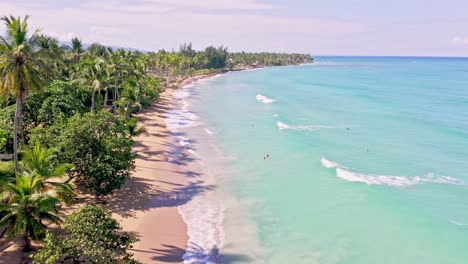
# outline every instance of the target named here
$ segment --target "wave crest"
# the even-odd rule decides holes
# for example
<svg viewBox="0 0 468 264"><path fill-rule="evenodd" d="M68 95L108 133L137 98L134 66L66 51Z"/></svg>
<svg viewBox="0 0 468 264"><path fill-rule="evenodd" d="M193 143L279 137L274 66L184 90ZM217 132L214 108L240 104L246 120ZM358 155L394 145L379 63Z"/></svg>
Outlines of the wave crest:
<svg viewBox="0 0 468 264"><path fill-rule="evenodd" d="M327 158L322 157L320 161L323 167L324 166L326 168L333 168L342 167L341 165L337 163L326 159Z"/></svg>
<svg viewBox="0 0 468 264"><path fill-rule="evenodd" d="M257 94L256 97L257 100L265 104L270 104L276 101L272 99L267 97L260 94Z"/></svg>
<svg viewBox="0 0 468 264"><path fill-rule="evenodd" d="M280 121L277 121L277 125L280 130L290 129L291 130L308 131L312 131L319 130L325 128L334 128L330 126L317 125L299 126L294 126L286 124Z"/></svg>
<svg viewBox="0 0 468 264"><path fill-rule="evenodd" d="M433 174L427 174L424 176L411 177L397 176L383 175L369 174L353 172L347 169L336 162L330 161L324 158L321 158L322 165L326 168L336 168L336 175L337 177L347 181L365 183L369 185L383 185L399 187L406 187L423 183L438 183L443 184L462 185L465 183L461 180L453 177L447 176L436 176Z"/></svg>

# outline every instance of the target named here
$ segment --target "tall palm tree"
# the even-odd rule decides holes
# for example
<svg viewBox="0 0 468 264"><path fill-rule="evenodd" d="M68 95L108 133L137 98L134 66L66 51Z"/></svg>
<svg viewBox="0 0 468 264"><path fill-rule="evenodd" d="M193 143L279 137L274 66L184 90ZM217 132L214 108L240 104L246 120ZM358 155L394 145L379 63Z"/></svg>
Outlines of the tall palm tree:
<svg viewBox="0 0 468 264"><path fill-rule="evenodd" d="M47 76L51 79L56 79L59 75L61 70L65 68L64 58L66 49L66 46L59 46L58 40L49 36L45 35L40 35L36 37L35 41L39 50L38 51L38 55L40 55L44 61L48 66L49 71L47 72Z"/></svg>
<svg viewBox="0 0 468 264"><path fill-rule="evenodd" d="M11 237L23 236L25 242L24 251L30 251L32 248L31 243L31 239L38 239L43 235L46 229L45 220L58 225L62 222L58 215L58 210L57 205L59 200L45 193L40 193L39 191L41 184L40 178L33 176L17 175L14 183L8 184L7 188L11 194L6 204L0 205L0 212L3 216L0 220L0 227L6 227L8 236Z"/></svg>
<svg viewBox="0 0 468 264"><path fill-rule="evenodd" d="M23 159L21 163L22 167L28 175L37 176L41 181L40 191L49 193L52 196L68 204L74 203L75 193L71 185L61 180L66 174L66 172L74 166L71 164L57 164L53 161L57 158L57 150L52 148L46 149L42 147L38 141L34 147L25 151Z"/></svg>
<svg viewBox="0 0 468 264"><path fill-rule="evenodd" d="M71 42L72 42L71 50L74 56L75 63L76 62L80 61L82 55L84 52L83 46L81 40L75 37L76 38L73 38Z"/></svg>
<svg viewBox="0 0 468 264"><path fill-rule="evenodd" d="M0 93L4 95L10 94L16 98L16 107L14 119L14 151L15 169L17 173L19 172L18 153L18 140L19 128L22 123L22 113L24 101L29 91L37 90L43 88L47 66L41 58L41 52L38 51L36 39L38 35L37 31L30 37L28 37L28 15L22 20L20 17L16 18L12 16L6 17L0 18L6 23L6 37L0 37Z"/></svg>
<svg viewBox="0 0 468 264"><path fill-rule="evenodd" d="M83 58L79 65L79 70L81 71L81 75L80 82L86 85L88 85L92 92L91 103L91 111L95 111L96 107L95 96L96 98L96 92L100 91L102 87L102 77L103 73L102 71L104 64L104 59L91 54L89 54L84 58Z"/></svg>

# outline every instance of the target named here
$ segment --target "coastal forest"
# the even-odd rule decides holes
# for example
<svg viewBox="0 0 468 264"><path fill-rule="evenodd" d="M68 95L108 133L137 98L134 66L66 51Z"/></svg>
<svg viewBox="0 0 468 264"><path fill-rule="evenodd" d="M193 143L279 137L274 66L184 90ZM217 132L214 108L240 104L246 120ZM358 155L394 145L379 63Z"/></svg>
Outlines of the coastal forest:
<svg viewBox="0 0 468 264"><path fill-rule="evenodd" d="M86 44L76 37L65 43L36 31L31 31L26 17L7 16L0 19L6 29L0 36L0 252L6 243L20 243L29 261L35 263L136 263L129 250L137 238L133 235L122 231L117 221L106 208L107 196L119 191L131 176L134 166L133 138L145 132L134 115L152 104L157 104L159 96L168 88L174 88L185 79L193 76L271 66L293 65L312 62L311 56L306 54L257 53L229 52L227 47L209 46L202 50L195 50L191 44L182 44L178 50L149 52L110 48L100 44ZM75 203L82 203L77 210L69 210ZM85 194L94 198L85 202L81 199Z"/></svg>

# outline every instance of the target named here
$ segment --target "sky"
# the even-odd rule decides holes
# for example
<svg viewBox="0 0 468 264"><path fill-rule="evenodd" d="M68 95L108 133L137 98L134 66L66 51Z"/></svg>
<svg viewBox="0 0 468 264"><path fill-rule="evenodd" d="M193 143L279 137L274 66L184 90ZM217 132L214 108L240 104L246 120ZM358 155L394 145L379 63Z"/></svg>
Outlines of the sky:
<svg viewBox="0 0 468 264"><path fill-rule="evenodd" d="M177 49L180 44L191 42L196 49L201 49L209 45L225 45L232 51L243 51L298 52L319 55L454 56L468 57L468 0L285 0L103 0L97 1L83 0L0 0L0 15L31 16L29 21L31 28L37 29L62 41L68 41L73 37L79 37L86 43L98 42L107 45L134 48L149 51ZM4 33L4 26L0 25L0 33Z"/></svg>

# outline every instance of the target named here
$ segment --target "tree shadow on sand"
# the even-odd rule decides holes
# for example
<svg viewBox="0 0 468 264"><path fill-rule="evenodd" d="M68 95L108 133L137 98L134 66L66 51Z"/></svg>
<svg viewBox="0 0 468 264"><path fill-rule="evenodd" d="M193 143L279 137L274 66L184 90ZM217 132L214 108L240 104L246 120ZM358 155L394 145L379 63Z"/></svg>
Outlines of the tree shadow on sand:
<svg viewBox="0 0 468 264"><path fill-rule="evenodd" d="M179 206L185 204L191 200L196 196L201 194L207 191L214 190L215 187L211 185L204 185L204 182L200 180L199 181L191 182L186 185L175 186L170 190L166 190L159 188L152 188L148 182L153 180L144 179L136 177L132 177L128 182L117 194L110 197L111 202L107 203L106 207L116 213L125 218L134 216L137 211L146 211L155 208ZM146 203L142 203L142 201L147 201Z"/></svg>
<svg viewBox="0 0 468 264"><path fill-rule="evenodd" d="M147 140L142 140L140 139L134 143L134 149L133 154L138 158L146 161L157 162L169 162L181 166L186 166L190 163L197 160L188 153L187 152L188 147L196 152L196 148L194 148L196 141L192 139L187 139L183 142L189 145L181 146L176 143L163 144L171 149L167 150L154 150L154 144L160 144ZM186 133L180 132L174 132L167 135L165 135L174 137L187 138Z"/></svg>
<svg viewBox="0 0 468 264"><path fill-rule="evenodd" d="M165 262L179 262L182 260L188 261L193 264L218 263L248 263L252 261L251 257L241 254L227 254L223 253L216 247L206 250L200 246L192 242L187 250L175 246L163 244L163 248L156 249L152 249L156 256L152 257L152 260L156 261Z"/></svg>
<svg viewBox="0 0 468 264"><path fill-rule="evenodd" d="M215 185L205 185L203 181L199 180L195 182L191 182L184 186L174 188L170 191L165 191L159 192L155 198L150 201L150 205L152 208L167 207L172 207L184 205L190 201L196 196L206 192L207 191L211 191L215 189Z"/></svg>

